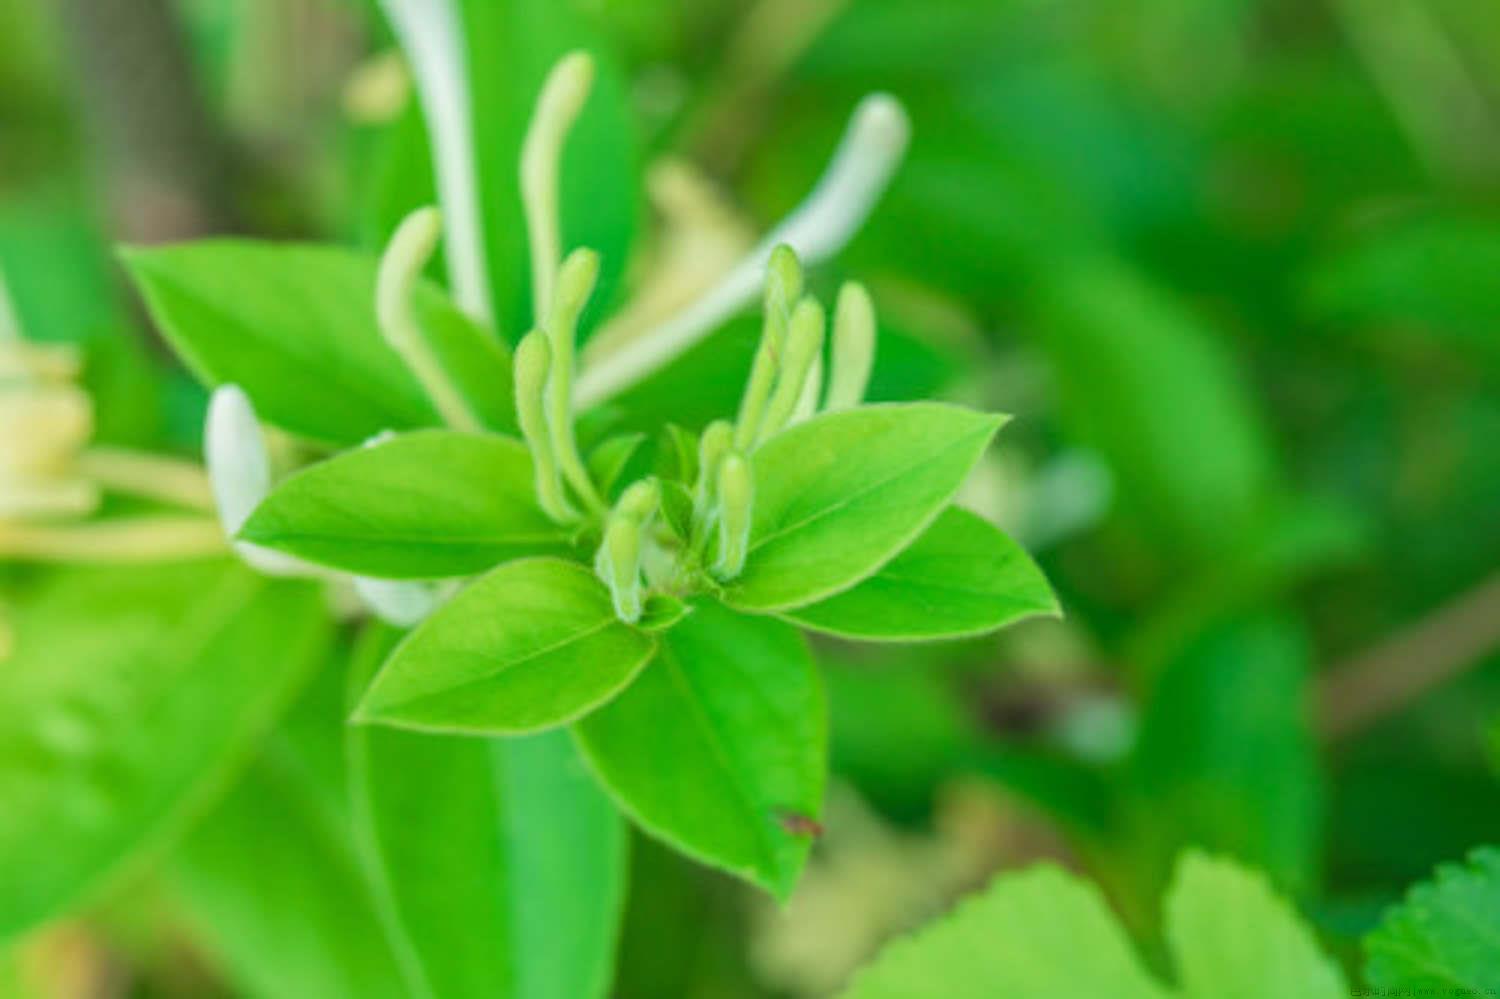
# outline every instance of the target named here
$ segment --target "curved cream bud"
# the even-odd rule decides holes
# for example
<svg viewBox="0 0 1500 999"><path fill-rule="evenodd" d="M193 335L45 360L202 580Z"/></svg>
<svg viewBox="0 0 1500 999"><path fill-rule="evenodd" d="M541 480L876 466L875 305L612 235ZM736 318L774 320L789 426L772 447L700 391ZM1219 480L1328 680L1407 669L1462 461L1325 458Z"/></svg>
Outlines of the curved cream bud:
<svg viewBox="0 0 1500 999"><path fill-rule="evenodd" d="M533 309L537 321L541 321L548 304L552 302L561 254L559 204L559 167L564 143L590 92L594 76L594 62L586 52L576 51L563 56L551 69L540 92L522 147L519 179L531 257Z"/></svg>
<svg viewBox="0 0 1500 999"><path fill-rule="evenodd" d="M720 511L718 556L714 567L716 575L722 580L735 579L743 570L747 555L753 508L753 481L748 464L740 454L731 451L722 461L719 468L718 485Z"/></svg>
<svg viewBox="0 0 1500 999"><path fill-rule="evenodd" d="M808 197L718 284L666 322L581 374L575 394L580 407L592 406L606 400L672 360L713 331L754 297L774 249L783 242L793 248L806 266L814 265L839 251L863 223L885 189L909 142L909 120L900 102L888 94L873 94L861 100L828 167Z"/></svg>
<svg viewBox="0 0 1500 999"><path fill-rule="evenodd" d="M867 290L858 282L846 282L840 290L836 304L831 353L831 370L829 378L826 407L830 412L855 407L863 401L873 368L876 349L877 326L873 303Z"/></svg>
<svg viewBox="0 0 1500 999"><path fill-rule="evenodd" d="M473 137L471 97L468 86L468 57L455 0L381 0L381 5L414 73L418 95L430 133L433 163L439 197L449 227L446 251L451 289L459 306L476 319L488 320L492 311L480 221L481 217Z"/></svg>
<svg viewBox="0 0 1500 999"><path fill-rule="evenodd" d="M234 539L243 524L269 493L271 485L270 462L259 423L249 398L237 385L225 384L216 389L211 397L206 420L204 450L211 491L224 535L247 565L267 575L332 578L335 574L274 550Z"/></svg>
<svg viewBox="0 0 1500 999"><path fill-rule="evenodd" d="M482 428L462 393L451 379L434 352L414 312L412 301L421 272L436 250L442 230L441 214L436 208L428 206L415 210L406 216L390 239L380 261L376 286L375 305L377 324L385 340L400 357L419 383L441 418L451 429L478 433Z"/></svg>

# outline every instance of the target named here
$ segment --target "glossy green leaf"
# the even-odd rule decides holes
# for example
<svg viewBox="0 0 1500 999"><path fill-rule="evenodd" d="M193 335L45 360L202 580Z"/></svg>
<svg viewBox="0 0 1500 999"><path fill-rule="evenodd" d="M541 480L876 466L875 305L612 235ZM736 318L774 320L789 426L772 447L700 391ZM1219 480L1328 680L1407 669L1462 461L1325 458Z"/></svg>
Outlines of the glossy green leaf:
<svg viewBox="0 0 1500 999"><path fill-rule="evenodd" d="M1337 964L1319 950L1315 936L1292 907L1273 892L1264 877L1229 861L1190 851L1179 860L1173 884L1164 901L1166 932L1184 994L1192 999L1259 999L1264 996L1295 996L1299 999L1344 999L1350 993Z"/></svg>
<svg viewBox="0 0 1500 999"><path fill-rule="evenodd" d="M427 985L435 996L522 999L588 999L605 995L611 981L614 950L624 898L626 839L624 823L583 765L566 733L559 731L518 738L458 738L359 725L348 731L357 802L375 862L399 923L413 947ZM374 660L395 642L395 633L379 628L368 637L366 652Z"/></svg>
<svg viewBox="0 0 1500 999"><path fill-rule="evenodd" d="M345 678L341 660L323 671L238 785L187 836L168 867L169 882L181 904L188 926L242 991L257 996L313 996L346 999L427 995L406 943L386 913L378 882L366 867L351 808L349 779L343 754Z"/></svg>
<svg viewBox="0 0 1500 999"><path fill-rule="evenodd" d="M997 878L986 891L969 899L940 921L885 948L871 965L858 973L843 999L1048 999L1059 996L1119 999L1168 999L1169 993L1145 971L1097 888L1055 866L1045 864Z"/></svg>
<svg viewBox="0 0 1500 999"><path fill-rule="evenodd" d="M647 831L690 855L743 877L784 898L795 885L811 840L797 829L797 817L816 818L820 812L826 769L827 739L826 707L821 681L797 629L771 619L744 617L712 602L703 602L660 638L660 653L627 691L574 727L584 753L619 805Z"/></svg>
<svg viewBox="0 0 1500 999"><path fill-rule="evenodd" d="M1464 864L1442 865L1432 880L1417 885L1365 940L1366 975L1372 985L1389 990L1412 990L1406 994L1429 994L1486 995L1500 991L1500 890L1500 850L1490 847L1475 850Z"/></svg>
<svg viewBox="0 0 1500 999"><path fill-rule="evenodd" d="M519 734L571 722L624 690L649 659L655 646L651 637L617 620L607 588L586 567L570 561L539 558L510 562L483 577L427 618L392 654L364 696L356 720L424 730L480 734Z"/></svg>
<svg viewBox="0 0 1500 999"><path fill-rule="evenodd" d="M380 334L373 314L377 258L330 247L231 240L215 240L125 252L125 260L158 326L201 379L210 384L237 383L247 392L263 419L296 433L329 443L354 444L384 430L402 430L438 424L436 413L415 379ZM460 314L435 286L424 282L418 286L414 307L436 355L482 422L499 431L514 428L509 358L497 339Z"/></svg>
<svg viewBox="0 0 1500 999"><path fill-rule="evenodd" d="M213 561L115 570L72 571L56 576L18 610L16 650L0 667L0 894L0 938L8 937L61 911L141 853L161 848L217 793L300 684L326 641L325 612L314 588L298 584L271 584L238 567Z"/></svg>
<svg viewBox="0 0 1500 999"><path fill-rule="evenodd" d="M860 584L826 600L790 611L782 616L804 627L852 639L904 641L961 637L985 633L1037 614L1058 614L1058 605L1044 576L1021 547L981 517L951 506L909 547Z"/></svg>
<svg viewBox="0 0 1500 999"><path fill-rule="evenodd" d="M352 450L298 472L279 484L243 526L240 537L314 562L361 574L384 578L433 578L481 572L508 558L565 549L568 536L536 506L531 458L525 446L513 438L433 430L401 435L365 448Z"/></svg>
<svg viewBox="0 0 1500 999"><path fill-rule="evenodd" d="M1005 418L944 404L915 403L872 406L821 416L791 428L771 439L753 457L755 496L749 555L743 574L726 588L724 601L737 608L757 612L790 609L818 601L860 583L919 536L949 502Z"/></svg>

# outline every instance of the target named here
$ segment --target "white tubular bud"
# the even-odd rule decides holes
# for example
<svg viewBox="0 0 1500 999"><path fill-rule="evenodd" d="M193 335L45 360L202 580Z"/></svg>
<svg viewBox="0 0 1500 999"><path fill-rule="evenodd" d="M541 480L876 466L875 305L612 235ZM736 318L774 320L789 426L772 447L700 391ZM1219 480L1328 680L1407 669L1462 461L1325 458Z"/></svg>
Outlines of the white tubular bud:
<svg viewBox="0 0 1500 999"><path fill-rule="evenodd" d="M472 99L468 87L469 65L455 0L381 0L381 4L412 70L431 139L433 168L440 200L451 227L446 256L451 289L460 308L480 321L490 318L490 296L480 224L481 217L472 129Z"/></svg>
<svg viewBox="0 0 1500 999"><path fill-rule="evenodd" d="M353 577L354 590L375 615L387 624L403 628L413 627L429 615L441 601L441 593L437 587L417 582Z"/></svg>
<svg viewBox="0 0 1500 999"><path fill-rule="evenodd" d="M559 166L564 143L590 92L594 75L594 62L586 52L576 51L564 56L553 66L542 87L523 143L520 164L520 186L531 254L533 308L539 317L552 298L561 254L559 206Z"/></svg>
<svg viewBox="0 0 1500 999"><path fill-rule="evenodd" d="M814 356L812 365L805 380L802 393L795 406L788 425L795 425L809 419L817 413L823 396L824 382L824 362L821 353Z"/></svg>
<svg viewBox="0 0 1500 999"><path fill-rule="evenodd" d="M733 446L734 428L728 421L718 419L704 429L699 441L699 465L694 491L695 499L701 509L711 502L716 488L718 467L722 459Z"/></svg>
<svg viewBox="0 0 1500 999"><path fill-rule="evenodd" d="M793 247L806 266L813 266L842 249L864 221L889 182L907 147L911 127L902 105L889 94L872 94L860 102L828 167L809 196L719 283L658 327L585 372L578 385L579 404L587 407L600 403L673 360L740 310L755 294L774 247L784 243Z"/></svg>
<svg viewBox="0 0 1500 999"><path fill-rule="evenodd" d="M840 290L836 305L831 352L831 368L825 409L832 411L851 408L860 404L865 396L875 359L877 332L876 318L872 301L864 286L855 282L846 282Z"/></svg>
<svg viewBox="0 0 1500 999"><path fill-rule="evenodd" d="M787 339L778 383L768 406L765 419L757 436L758 441L764 441L785 427L803 394L815 360L821 352L824 338L825 314L822 306L810 297L804 297L793 314Z"/></svg>
<svg viewBox="0 0 1500 999"><path fill-rule="evenodd" d="M230 384L216 388L210 400L205 429L205 458L212 495L224 536L233 542L234 551L251 567L267 575L329 578L334 574L296 558L258 545L233 540L249 517L269 493L271 486L270 462L256 414L248 397L238 386Z"/></svg>
<svg viewBox="0 0 1500 999"><path fill-rule="evenodd" d="M753 508L753 483L749 467L743 456L736 452L730 452L721 462L718 475L719 521L719 542L715 573L722 581L736 578L743 570L747 555Z"/></svg>
<svg viewBox="0 0 1500 999"><path fill-rule="evenodd" d="M478 432L480 424L436 357L412 309L412 299L422 270L435 252L441 232L441 216L437 209L429 206L415 210L404 219L391 238L381 260L376 288L376 317L383 337L413 373L445 423L454 429Z"/></svg>
<svg viewBox="0 0 1500 999"><path fill-rule="evenodd" d="M538 504L549 517L560 523L575 520L577 515L566 500L562 487L549 429L545 402L551 363L551 349L547 337L540 331L533 331L521 340L513 356L513 367L518 423L532 456Z"/></svg>

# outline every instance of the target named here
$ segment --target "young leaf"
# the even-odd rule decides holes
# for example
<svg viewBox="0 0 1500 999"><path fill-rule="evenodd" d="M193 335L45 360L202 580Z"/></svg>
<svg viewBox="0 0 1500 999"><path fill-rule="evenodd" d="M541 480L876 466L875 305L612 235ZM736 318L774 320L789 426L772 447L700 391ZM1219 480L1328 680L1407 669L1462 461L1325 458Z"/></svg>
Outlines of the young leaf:
<svg viewBox="0 0 1500 999"><path fill-rule="evenodd" d="M985 892L969 899L944 919L884 949L870 966L858 973L843 999L984 999L999 996L1033 999L1049 997L1109 997L1113 999L1168 999L1169 993L1148 976L1096 887L1054 866L1045 864L997 878Z"/></svg>
<svg viewBox="0 0 1500 999"><path fill-rule="evenodd" d="M753 612L786 610L821 600L858 584L918 537L949 502L1004 419L937 402L873 406L825 415L796 426L770 440L754 454L754 514L748 559L743 574L727 588L724 599L730 606Z"/></svg>
<svg viewBox="0 0 1500 999"><path fill-rule="evenodd" d="M348 999L426 995L404 939L386 917L378 883L365 868L349 804L349 788L343 753L344 670L329 668L317 678L237 786L196 825L168 866L168 878L190 924L244 993L266 996L322 996Z"/></svg>
<svg viewBox="0 0 1500 999"><path fill-rule="evenodd" d="M0 921L0 940L56 914L141 851L162 846L219 788L286 703L320 653L327 636L325 614L315 588L296 584L271 584L236 567L215 561L104 571L75 571L57 576L16 614L17 647L0 672Z"/></svg>
<svg viewBox="0 0 1500 999"><path fill-rule="evenodd" d="M824 691L803 640L794 628L773 620L744 617L706 600L663 636L657 658L621 696L583 720L574 729L585 755L621 807L649 832L690 855L739 875L784 898L790 893L805 860L811 840L798 829L797 818L815 819L820 811L825 778L827 733Z"/></svg>
<svg viewBox="0 0 1500 999"><path fill-rule="evenodd" d="M1166 930L1183 992L1192 999L1258 999L1265 996L1295 996L1299 999L1342 999L1350 993L1337 964L1321 953L1310 929L1285 901L1275 895L1264 877L1231 862L1191 851L1180 857L1173 882L1164 903Z"/></svg>
<svg viewBox="0 0 1500 999"><path fill-rule="evenodd" d="M403 430L437 424L437 415L418 383L380 335L373 312L377 259L330 247L260 243L243 240L214 240L160 248L128 250L124 259L159 327L198 375L208 384L236 383L246 390L263 418L294 433L335 444L354 444L387 429ZM413 306L439 360L478 416L494 430L514 429L509 358L500 342L459 313L434 285L420 282Z"/></svg>
<svg viewBox="0 0 1500 999"><path fill-rule="evenodd" d="M508 558L565 549L567 536L536 506L531 459L524 445L511 438L432 430L398 436L373 446L352 450L298 472L279 485L244 524L240 537L324 565L379 578L432 578L481 572Z"/></svg>
<svg viewBox="0 0 1500 999"><path fill-rule="evenodd" d="M626 687L651 657L655 644L649 636L618 621L607 588L586 568L574 562L539 558L511 562L489 573L430 616L394 651L364 697L356 719L421 730L476 734L515 734L536 731L571 721L604 703Z"/></svg>
<svg viewBox="0 0 1500 999"><path fill-rule="evenodd" d="M382 882L433 994L453 998L505 996L521 999L585 999L603 996L609 987L624 890L626 839L624 824L584 767L567 735L560 731L519 738L465 739L357 725L348 731L357 807ZM373 660L394 644L397 634L376 628L365 645Z"/></svg>
<svg viewBox="0 0 1500 999"><path fill-rule="evenodd" d="M1433 880L1417 885L1365 940L1366 978L1377 988L1416 994L1488 995L1500 992L1500 875L1500 850L1489 846L1472 852L1467 863L1440 866Z"/></svg>
<svg viewBox="0 0 1500 999"><path fill-rule="evenodd" d="M1044 576L1023 549L995 527L973 513L951 506L907 549L856 586L823 601L786 612L782 616L804 627L852 639L900 641L963 637L995 630L1033 615L1058 613L1058 604Z"/></svg>

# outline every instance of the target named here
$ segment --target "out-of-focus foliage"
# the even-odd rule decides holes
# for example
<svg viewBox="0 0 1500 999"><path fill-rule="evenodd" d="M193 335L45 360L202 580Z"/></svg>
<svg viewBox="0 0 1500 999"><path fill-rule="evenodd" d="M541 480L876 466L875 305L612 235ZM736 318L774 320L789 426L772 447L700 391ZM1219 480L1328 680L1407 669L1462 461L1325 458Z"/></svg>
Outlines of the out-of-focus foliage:
<svg viewBox="0 0 1500 999"><path fill-rule="evenodd" d="M627 996L819 996L995 872L1058 857L1080 872L1011 874L939 928L885 953L852 994L878 996L882 976L925 975L924 943L962 987L1015 946L1057 995L1106 974L1103 996L1179 983L1192 995L1229 995L1277 933L1306 961L1280 993L1316 995L1338 984L1492 987L1493 956L1471 927L1495 913L1492 854L1409 886L1500 836L1498 567L1500 539L1500 11L1482 0L1114 0L466 0L486 263L500 332L513 345L532 314L515 160L535 89L558 54L586 43L600 65L595 94L564 156L564 242L600 249L604 273L584 337L670 254L671 163L690 165L719 226L698 257L769 227L808 191L862 94L891 91L913 119L913 144L890 189L849 249L809 275L819 294L851 276L871 285L882 319L873 399L948 398L1016 415L961 499L1035 554L1066 613L994 637L894 649L821 637L811 648L826 674L833 780L858 805L833 809L801 890L782 913L638 836L626 858L624 826L588 784L513 788L509 753L535 753L576 781L589 747L446 745L440 736L340 731L351 635L329 644L327 602L299 583L257 581L214 560L77 569L12 554L20 525L0 513L0 938L0 992L30 997L124 981L143 995L465 995L521 952L556 962L534 920L584 925L594 962L566 969L585 985ZM278 468L431 416L408 372L357 347L309 359L303 325L364 329L376 251L406 212L436 196L422 109L377 3L342 0L0 1L0 333L81 345L94 443L195 458L206 396L165 346L171 340L211 380L284 381L255 403L309 440L272 439ZM391 896L370 858L437 877L502 836L554 850L521 815L560 816L608 862L590 876L529 885L532 909L513 898ZM693 429L733 409L758 331L743 318L590 416L591 441L676 420ZM228 258L196 287L153 287L168 324L151 327L113 250L194 236L247 236L347 244L269 278L250 256ZM433 314L488 423L510 426L509 365L431 290ZM494 824L455 826L452 844L425 841L407 826L456 775ZM612 777L650 788L656 826L673 835L672 788L639 771ZM505 943L481 954L444 936L456 921L486 926ZM647 688L618 711L681 710L681 690ZM95 516L107 523L154 507L111 491ZM362 406L323 404L325 383L353 388ZM815 796L817 780L800 771L778 775L797 795ZM713 767L710 747L673 747L686 766ZM1239 912L1244 931L1217 936L1210 915ZM770 855L745 861L773 884L785 865ZM977 784L993 797L980 809L952 805ZM169 249L129 254L146 278ZM714 848L740 849L728 809ZM653 438L630 461L668 461ZM1193 847L1233 860L1178 862ZM310 359L326 380L292 381ZM812 702L795 677L776 691Z"/></svg>

